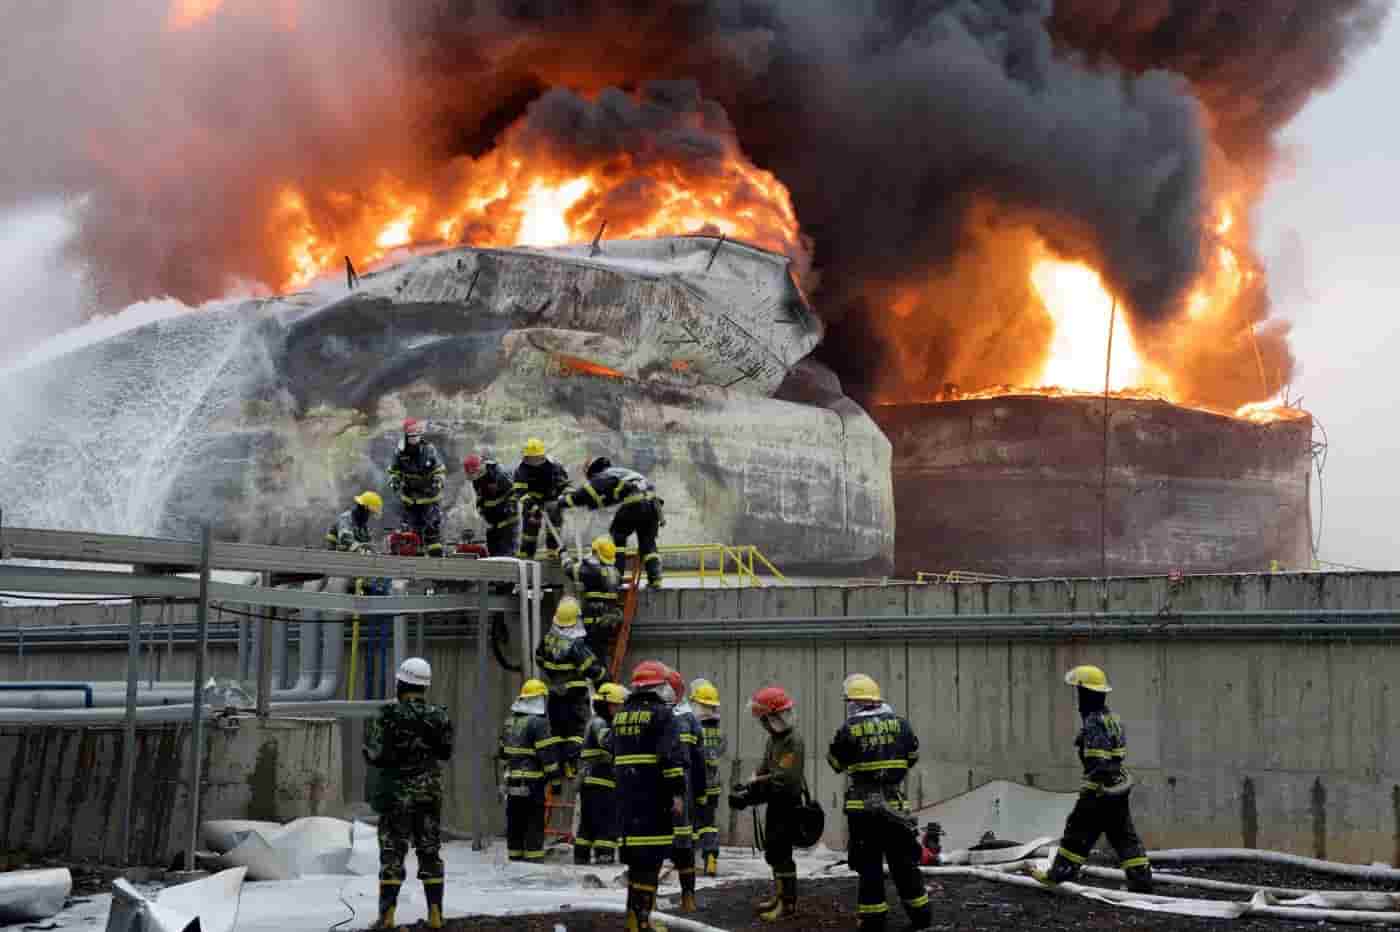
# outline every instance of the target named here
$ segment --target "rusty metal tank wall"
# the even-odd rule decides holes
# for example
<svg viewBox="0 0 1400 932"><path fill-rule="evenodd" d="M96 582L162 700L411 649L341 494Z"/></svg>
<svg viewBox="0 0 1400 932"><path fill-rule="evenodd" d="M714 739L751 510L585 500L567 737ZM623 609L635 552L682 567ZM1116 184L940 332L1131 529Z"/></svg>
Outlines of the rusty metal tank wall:
<svg viewBox="0 0 1400 932"><path fill-rule="evenodd" d="M896 571L902 574L959 569L1019 576L1078 576L1100 574L1100 508L1104 443L1103 399L1009 396L1003 398L875 407L871 412L892 443L896 530ZM1113 399L1109 408L1106 542L1108 573L1115 575L1268 570L1274 560L1286 567L1307 567L1310 557L1309 495L1311 420L1305 419L1262 425L1156 401Z"/></svg>

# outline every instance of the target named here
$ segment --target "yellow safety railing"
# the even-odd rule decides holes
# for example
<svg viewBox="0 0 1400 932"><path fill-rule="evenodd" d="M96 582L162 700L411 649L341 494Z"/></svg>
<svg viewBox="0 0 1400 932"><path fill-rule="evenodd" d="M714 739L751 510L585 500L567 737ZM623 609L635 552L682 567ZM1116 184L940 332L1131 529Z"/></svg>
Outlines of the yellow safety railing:
<svg viewBox="0 0 1400 932"><path fill-rule="evenodd" d="M657 549L662 556L666 577L700 579L702 587L712 581L724 588L732 584L740 586L763 586L766 579L787 582L787 577L754 545L732 545L712 543L688 545L661 545ZM678 567L672 557L694 555L693 568ZM637 548L626 548L622 552L630 556L636 556ZM760 571L766 571L766 576L760 576Z"/></svg>
<svg viewBox="0 0 1400 932"><path fill-rule="evenodd" d="M1006 576L959 570L953 570L945 573L927 572L917 572L915 581L920 584L931 583L963 583L992 582L1012 578Z"/></svg>

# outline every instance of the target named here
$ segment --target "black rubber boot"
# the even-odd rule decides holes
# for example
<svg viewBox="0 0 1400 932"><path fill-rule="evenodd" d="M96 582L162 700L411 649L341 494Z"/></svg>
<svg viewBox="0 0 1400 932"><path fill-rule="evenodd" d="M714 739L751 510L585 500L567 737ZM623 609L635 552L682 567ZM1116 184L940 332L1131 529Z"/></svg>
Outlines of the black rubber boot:
<svg viewBox="0 0 1400 932"><path fill-rule="evenodd" d="M1155 890L1150 865L1131 867L1125 871L1126 879L1125 885L1127 890L1137 893L1151 894Z"/></svg>
<svg viewBox="0 0 1400 932"><path fill-rule="evenodd" d="M400 886L400 882L381 882L379 890L379 916L370 929L394 929L398 928L395 917L397 900Z"/></svg>
<svg viewBox="0 0 1400 932"><path fill-rule="evenodd" d="M573 847L573 861L575 865L587 865L591 864L592 850L590 847L580 845L576 843ZM601 854L599 859L601 864Z"/></svg>

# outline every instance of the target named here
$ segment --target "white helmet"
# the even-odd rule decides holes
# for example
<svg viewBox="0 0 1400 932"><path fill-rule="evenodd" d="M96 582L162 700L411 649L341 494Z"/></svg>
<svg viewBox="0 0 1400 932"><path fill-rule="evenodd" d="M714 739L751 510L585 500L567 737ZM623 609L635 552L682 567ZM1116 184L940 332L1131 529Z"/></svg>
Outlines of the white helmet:
<svg viewBox="0 0 1400 932"><path fill-rule="evenodd" d="M431 682L431 667L427 661L418 657L412 657L403 661L398 670L396 677L399 682L410 686L428 687Z"/></svg>

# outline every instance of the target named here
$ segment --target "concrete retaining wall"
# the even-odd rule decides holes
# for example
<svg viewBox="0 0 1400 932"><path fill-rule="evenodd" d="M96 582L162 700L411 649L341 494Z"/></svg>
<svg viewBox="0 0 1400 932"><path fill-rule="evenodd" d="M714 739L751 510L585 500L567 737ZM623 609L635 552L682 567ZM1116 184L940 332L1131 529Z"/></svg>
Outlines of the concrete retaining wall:
<svg viewBox="0 0 1400 932"><path fill-rule="evenodd" d="M38 855L115 862L121 861L121 785L123 734L121 725L0 725L0 851L23 851ZM281 820L338 812L342 807L340 726L333 720L282 719L260 722L252 717L211 724L206 733L201 819L238 818ZM189 835L188 805L189 725L139 725L138 730L131 864L164 865L186 848Z"/></svg>

